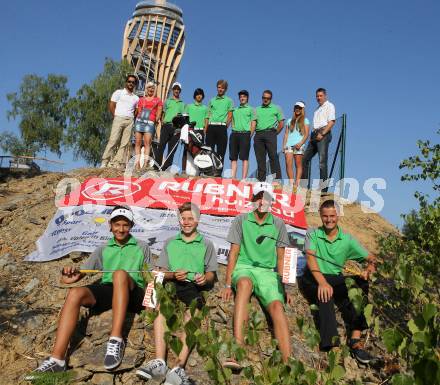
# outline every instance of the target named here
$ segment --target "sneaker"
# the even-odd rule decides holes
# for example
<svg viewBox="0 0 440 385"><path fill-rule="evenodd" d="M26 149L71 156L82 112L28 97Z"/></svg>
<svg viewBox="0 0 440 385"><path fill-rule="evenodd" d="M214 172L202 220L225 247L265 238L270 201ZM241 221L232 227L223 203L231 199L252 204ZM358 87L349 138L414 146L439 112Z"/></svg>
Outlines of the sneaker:
<svg viewBox="0 0 440 385"><path fill-rule="evenodd" d="M167 372L165 380L164 385L193 385L194 383L186 374L184 369L180 367L176 367Z"/></svg>
<svg viewBox="0 0 440 385"><path fill-rule="evenodd" d="M24 377L25 381L31 381L35 379L40 375L43 373L58 373L66 371L66 364L63 365L65 366L60 365L56 362L50 357L43 361L39 367Z"/></svg>
<svg viewBox="0 0 440 385"><path fill-rule="evenodd" d="M123 340L120 342L116 340L111 338L107 343L107 347L106 354L104 360L104 365L105 369L109 370L113 369L117 367L121 364L123 358L125 346L125 342Z"/></svg>
<svg viewBox="0 0 440 385"><path fill-rule="evenodd" d="M359 363L364 364L368 364L376 359L375 358L365 350L364 349L363 343L358 339L350 339L349 344L351 354Z"/></svg>
<svg viewBox="0 0 440 385"><path fill-rule="evenodd" d="M168 368L164 360L160 359L154 359L149 361L146 365L138 369L136 372L138 376L148 380L152 379L157 380L162 380L165 378Z"/></svg>

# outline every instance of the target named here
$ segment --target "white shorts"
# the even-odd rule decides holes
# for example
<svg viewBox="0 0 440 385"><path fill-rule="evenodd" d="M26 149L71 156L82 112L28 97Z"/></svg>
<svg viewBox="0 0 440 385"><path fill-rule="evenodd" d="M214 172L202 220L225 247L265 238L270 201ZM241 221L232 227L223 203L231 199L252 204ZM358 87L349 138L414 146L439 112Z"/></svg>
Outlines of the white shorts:
<svg viewBox="0 0 440 385"><path fill-rule="evenodd" d="M299 150L295 149L295 146L286 146L285 149L285 153L293 153L293 155L303 155L305 150L305 144L303 144L300 148Z"/></svg>

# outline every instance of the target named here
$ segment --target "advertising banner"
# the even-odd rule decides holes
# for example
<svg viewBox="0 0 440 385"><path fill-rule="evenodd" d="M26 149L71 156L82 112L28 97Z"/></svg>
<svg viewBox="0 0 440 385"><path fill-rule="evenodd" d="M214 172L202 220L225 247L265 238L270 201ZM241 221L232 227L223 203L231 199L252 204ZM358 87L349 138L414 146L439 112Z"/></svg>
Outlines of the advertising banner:
<svg viewBox="0 0 440 385"><path fill-rule="evenodd" d="M59 206L75 206L91 204L112 206L117 205L126 205L147 208L176 210L182 203L190 201L198 205L204 214L224 216L237 216L238 214L251 211L252 183L220 178L203 178L197 179L175 178L150 178L146 179L126 178L92 178L85 181L79 188L67 195L59 202ZM301 197L275 188L275 199L271 207L272 214L284 220L286 224L305 229L306 225L303 203Z"/></svg>

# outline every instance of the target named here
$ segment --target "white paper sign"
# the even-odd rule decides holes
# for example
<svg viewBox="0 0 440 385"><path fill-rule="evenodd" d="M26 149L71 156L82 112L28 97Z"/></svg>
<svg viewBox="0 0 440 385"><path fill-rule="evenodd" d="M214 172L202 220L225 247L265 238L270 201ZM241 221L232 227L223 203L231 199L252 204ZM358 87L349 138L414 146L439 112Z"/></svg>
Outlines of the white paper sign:
<svg viewBox="0 0 440 385"><path fill-rule="evenodd" d="M150 308L155 309L157 304L157 298L156 294L155 285L156 283L160 284L163 282L165 274L163 272L153 271L154 279L150 282L148 284L146 288L145 295L142 305Z"/></svg>
<svg viewBox="0 0 440 385"><path fill-rule="evenodd" d="M301 251L296 248L289 248L285 248L284 260L283 273L282 282L286 284L292 283L296 283L297 271L297 267L298 257L302 254Z"/></svg>

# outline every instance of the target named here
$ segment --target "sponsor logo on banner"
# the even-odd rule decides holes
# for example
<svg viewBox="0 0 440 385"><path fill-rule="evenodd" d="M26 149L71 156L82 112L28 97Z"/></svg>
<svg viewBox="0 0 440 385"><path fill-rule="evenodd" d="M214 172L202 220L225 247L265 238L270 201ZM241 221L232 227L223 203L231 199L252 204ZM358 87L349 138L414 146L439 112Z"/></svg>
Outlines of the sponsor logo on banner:
<svg viewBox="0 0 440 385"><path fill-rule="evenodd" d="M103 201L119 199L125 198L133 195L141 190L141 186L137 183L129 180L102 180L86 187L80 193L87 199L98 202Z"/></svg>

